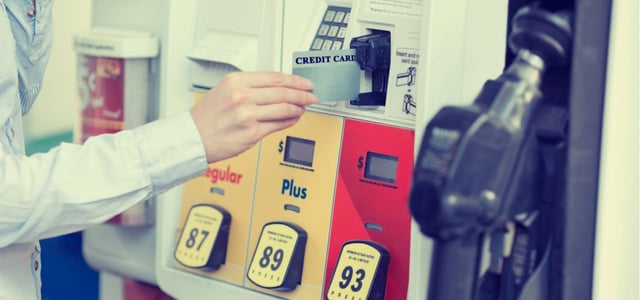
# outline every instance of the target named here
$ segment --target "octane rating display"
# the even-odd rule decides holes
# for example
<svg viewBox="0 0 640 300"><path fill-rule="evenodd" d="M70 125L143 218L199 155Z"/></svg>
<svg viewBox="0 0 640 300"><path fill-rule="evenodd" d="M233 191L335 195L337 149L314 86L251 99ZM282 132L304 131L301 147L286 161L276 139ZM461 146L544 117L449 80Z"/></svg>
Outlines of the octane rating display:
<svg viewBox="0 0 640 300"><path fill-rule="evenodd" d="M199 204L193 206L189 211L178 242L174 256L177 261L187 267L198 269L211 270L216 270L225 262L231 217L229 213L219 206L207 204Z"/></svg>
<svg viewBox="0 0 640 300"><path fill-rule="evenodd" d="M247 274L249 280L258 286L269 289L287 291L295 289L301 280L305 249L307 237L306 232L301 228L294 224L282 222L272 222L264 225L261 233L252 259Z"/></svg>
<svg viewBox="0 0 640 300"><path fill-rule="evenodd" d="M385 295L387 273L390 256L388 251L383 247L371 241L352 241L344 244L341 250L339 258L327 292L327 299L342 299L357 300L384 299Z"/></svg>

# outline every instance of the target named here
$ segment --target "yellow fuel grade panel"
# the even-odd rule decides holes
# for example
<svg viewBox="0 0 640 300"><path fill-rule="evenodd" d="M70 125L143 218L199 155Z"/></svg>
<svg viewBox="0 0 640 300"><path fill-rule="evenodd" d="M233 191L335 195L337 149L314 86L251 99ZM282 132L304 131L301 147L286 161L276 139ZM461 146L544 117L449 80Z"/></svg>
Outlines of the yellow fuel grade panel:
<svg viewBox="0 0 640 300"><path fill-rule="evenodd" d="M176 267L187 272L194 273L217 279L237 285L242 287L245 277L245 264L247 257L252 207L259 149L259 143L246 151L235 157L208 165L207 171L200 176L189 181L184 185L178 233L182 232L190 209L197 205L204 204L215 205L227 211L233 220L230 225L228 243L225 263L218 269L214 271L189 268L177 262ZM196 94L196 102L202 95Z"/></svg>
<svg viewBox="0 0 640 300"><path fill-rule="evenodd" d="M301 284L289 291L284 292L258 285L248 280L244 283L248 288L285 298L298 299L321 299L332 209L343 124L343 118L311 112L306 112L294 127L277 132L264 138L261 144L252 221L249 259L261 255L258 243L261 237L263 225L275 222L284 222L297 225L307 233L307 240Z"/></svg>

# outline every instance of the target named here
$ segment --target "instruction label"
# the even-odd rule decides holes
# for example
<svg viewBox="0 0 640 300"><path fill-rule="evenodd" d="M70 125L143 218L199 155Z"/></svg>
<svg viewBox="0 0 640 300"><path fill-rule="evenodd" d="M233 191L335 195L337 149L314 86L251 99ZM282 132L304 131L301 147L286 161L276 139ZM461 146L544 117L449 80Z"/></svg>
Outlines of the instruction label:
<svg viewBox="0 0 640 300"><path fill-rule="evenodd" d="M419 50L410 48L396 48L392 54L394 61L390 76L390 83L396 87L389 90L387 94L388 99L403 99L400 101L393 101L401 105L390 107L390 114L400 117L415 117L417 110L417 103L415 95L416 91L417 75L417 70L419 62Z"/></svg>
<svg viewBox="0 0 640 300"><path fill-rule="evenodd" d="M397 16L418 18L422 18L423 4L423 0L371 0L365 2L365 11L370 13Z"/></svg>

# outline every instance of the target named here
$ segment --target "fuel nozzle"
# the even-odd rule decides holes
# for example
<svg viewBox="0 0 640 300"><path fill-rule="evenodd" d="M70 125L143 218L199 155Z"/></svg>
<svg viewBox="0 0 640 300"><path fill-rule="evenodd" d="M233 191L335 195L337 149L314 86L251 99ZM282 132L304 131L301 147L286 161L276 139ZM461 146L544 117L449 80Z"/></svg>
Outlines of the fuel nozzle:
<svg viewBox="0 0 640 300"><path fill-rule="evenodd" d="M537 8L525 7L514 15L512 31L509 37L509 46L516 55L509 67L496 79L487 81L471 105L462 107L447 106L441 109L427 125L417 158L409 203L411 212L423 233L435 240L429 289L429 299L472 299L475 292L483 234L536 205L535 188L535 168L530 168L532 143L527 137L534 112L542 95L540 88L546 67L567 64L571 50L572 32L569 14L553 14Z"/></svg>
<svg viewBox="0 0 640 300"><path fill-rule="evenodd" d="M472 232L480 232L503 217L511 210L513 204L505 197L532 114L541 96L540 86L546 66L567 64L570 53L572 34L569 18L526 6L514 16L513 27L508 44L517 57L497 79L487 81L471 106L462 107L444 107L427 125L414 172L414 181L410 201L410 207L415 219L421 226L423 233L434 238L448 239Z"/></svg>

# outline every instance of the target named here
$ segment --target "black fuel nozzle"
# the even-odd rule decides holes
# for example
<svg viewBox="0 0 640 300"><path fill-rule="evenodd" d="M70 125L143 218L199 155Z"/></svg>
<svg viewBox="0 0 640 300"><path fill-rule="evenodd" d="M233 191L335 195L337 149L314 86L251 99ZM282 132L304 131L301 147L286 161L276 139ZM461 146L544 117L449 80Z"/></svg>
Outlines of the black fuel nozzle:
<svg viewBox="0 0 640 300"><path fill-rule="evenodd" d="M526 51L521 51L515 61L498 79L487 81L472 106L466 107L444 107L428 124L423 139L414 174L414 184L410 202L413 215L420 225L424 234L437 239L450 239L469 234L477 234L484 231L505 215L510 205L505 196L521 153L523 142L534 110L541 96L539 86L544 68L544 63L538 56Z"/></svg>
<svg viewBox="0 0 640 300"><path fill-rule="evenodd" d="M429 296L429 300L454 299L473 299L476 287L482 236L490 229L502 224L508 219L536 205L533 186L534 169L527 166L532 158L528 134L534 112L542 96L540 87L546 66L564 64L569 60L572 37L572 30L568 19L539 9L527 7L519 11L514 17L509 44L516 57L506 70L496 80L488 80L471 105L462 107L447 106L441 109L427 125L417 158L409 203L411 212L423 233L435 240Z"/></svg>
<svg viewBox="0 0 640 300"><path fill-rule="evenodd" d="M390 36L389 32L383 31L376 31L370 34L353 38L350 43L350 48L356 51L356 60L362 70L366 72L370 72L371 78L372 88L371 92L360 93L356 99L350 101L350 104L356 106L384 106L386 102L387 82L388 82L390 63Z"/></svg>
<svg viewBox="0 0 640 300"><path fill-rule="evenodd" d="M516 57L509 67L496 80L488 80L472 104L466 107L444 107L427 125L414 172L414 183L410 200L410 207L414 217L421 226L423 233L433 238L448 239L468 233L483 231L497 221L499 216L509 211L511 203L505 197L534 110L541 96L540 86L546 65L566 64L570 53L572 32L567 18L560 17L535 8L524 8L515 15L509 44Z"/></svg>

